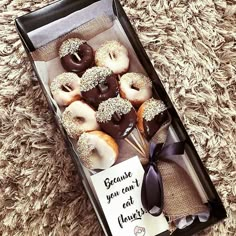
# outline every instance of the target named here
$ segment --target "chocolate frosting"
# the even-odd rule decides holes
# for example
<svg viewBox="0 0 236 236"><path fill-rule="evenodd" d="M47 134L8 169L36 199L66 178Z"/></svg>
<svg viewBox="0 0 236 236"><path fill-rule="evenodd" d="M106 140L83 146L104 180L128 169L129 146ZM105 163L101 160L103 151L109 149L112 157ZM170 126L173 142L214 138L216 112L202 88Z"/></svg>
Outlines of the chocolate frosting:
<svg viewBox="0 0 236 236"><path fill-rule="evenodd" d="M95 107L99 107L98 106L101 102L106 100L110 98L116 97L119 93L119 86L117 80L117 76L114 74L113 74L106 77L105 81L99 84L94 88L89 90L90 91L82 91L81 93L84 99L90 104Z"/></svg>
<svg viewBox="0 0 236 236"><path fill-rule="evenodd" d="M147 139L150 140L153 136L168 119L169 119L168 112L169 111L165 110L157 115L151 121L147 121L144 117L143 120L144 132Z"/></svg>
<svg viewBox="0 0 236 236"><path fill-rule="evenodd" d="M82 43L79 47L77 53L81 59L81 61L80 61L72 54L68 54L65 56L61 58L61 61L62 65L66 71L73 72L79 75L80 77L85 71L85 70L93 66L94 64L94 53L92 47L90 46L86 43Z"/></svg>
<svg viewBox="0 0 236 236"><path fill-rule="evenodd" d="M114 114L111 120L104 122L97 122L99 123L102 130L116 139L121 139L127 137L131 131L132 131L136 124L136 119L137 119L135 111L133 107L127 114L120 115L116 114Z"/></svg>

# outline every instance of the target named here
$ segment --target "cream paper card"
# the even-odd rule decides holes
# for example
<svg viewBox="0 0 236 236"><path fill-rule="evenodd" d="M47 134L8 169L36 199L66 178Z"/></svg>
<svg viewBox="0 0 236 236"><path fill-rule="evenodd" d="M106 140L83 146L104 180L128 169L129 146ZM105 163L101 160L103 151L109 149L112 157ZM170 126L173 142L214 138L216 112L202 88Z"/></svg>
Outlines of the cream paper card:
<svg viewBox="0 0 236 236"><path fill-rule="evenodd" d="M108 169L96 174L91 177L95 190L104 212L113 236L154 236L168 230L168 224L163 214L158 217L154 217L145 211L142 206L141 199L141 190L144 171L138 157L136 156L127 160Z"/></svg>

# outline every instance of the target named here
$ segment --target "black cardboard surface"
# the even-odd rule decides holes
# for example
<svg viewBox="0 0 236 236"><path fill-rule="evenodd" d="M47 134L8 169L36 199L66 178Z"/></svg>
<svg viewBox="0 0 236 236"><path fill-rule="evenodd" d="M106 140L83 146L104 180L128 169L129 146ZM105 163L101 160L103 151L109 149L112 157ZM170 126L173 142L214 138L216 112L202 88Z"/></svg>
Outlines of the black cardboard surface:
<svg viewBox="0 0 236 236"><path fill-rule="evenodd" d="M225 218L226 216L226 212L213 184L198 155L195 148L188 135L173 105L155 71L143 47L129 21L123 9L118 0L113 0L113 6L114 12L121 24L141 63L145 69L148 75L153 80L154 87L158 87L158 94L168 107L173 121L172 125L177 133L180 140L186 140L186 151L193 166L198 175L200 181L209 198L209 204L211 211L211 217L206 223L199 223L197 219L193 224L183 230L177 230L171 235L178 236L189 236ZM17 29L35 72L38 77L37 71L33 61L29 53L35 50L34 46L27 35L29 32L78 10L88 6L97 0L82 0L78 1L70 0L61 0L43 8L16 19L16 25ZM55 117L55 120L62 134L69 152L77 167L83 183L90 199L97 214L104 231L107 235L111 235L107 222L101 209L100 204L96 202L95 197L84 174L82 167L65 133L64 129L57 119L54 105L52 104L45 91L39 77L39 81L52 111ZM162 236L170 235L167 231L162 234Z"/></svg>

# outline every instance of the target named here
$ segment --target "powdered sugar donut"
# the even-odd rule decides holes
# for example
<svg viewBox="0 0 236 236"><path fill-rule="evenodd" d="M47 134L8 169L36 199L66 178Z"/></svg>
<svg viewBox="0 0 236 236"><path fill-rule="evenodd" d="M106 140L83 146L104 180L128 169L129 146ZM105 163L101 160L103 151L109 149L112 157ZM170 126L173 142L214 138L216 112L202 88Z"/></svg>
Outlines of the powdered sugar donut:
<svg viewBox="0 0 236 236"><path fill-rule="evenodd" d="M79 156L82 162L85 167L91 170L98 169L106 169L113 165L117 159L118 155L118 146L114 139L112 137L101 131L94 131L90 132L87 132L82 134L79 139L77 143L77 151L79 152Z"/></svg>
<svg viewBox="0 0 236 236"><path fill-rule="evenodd" d="M120 92L122 97L128 99L134 106L138 106L142 104L145 101L152 97L152 83L150 79L144 75L140 73L125 73L120 79Z"/></svg>
<svg viewBox="0 0 236 236"><path fill-rule="evenodd" d="M95 56L95 62L97 66L107 67L111 69L115 74L121 74L127 72L129 67L129 58L127 49L120 43L117 41L113 40L111 41L107 41L106 43L102 44L100 48L96 51Z"/></svg>
<svg viewBox="0 0 236 236"><path fill-rule="evenodd" d="M169 120L169 116L168 113L167 108L163 102L163 101L152 98L143 103L140 107L137 113L137 126L141 133L144 133L147 139L149 139L153 137L153 136L164 123Z"/></svg>
<svg viewBox="0 0 236 236"><path fill-rule="evenodd" d="M76 101L72 103L65 109L65 110L62 115L62 123L69 136L72 138L78 138L83 132L88 131L99 130L99 126L96 120L95 113L95 112L89 105L82 101Z"/></svg>
<svg viewBox="0 0 236 236"><path fill-rule="evenodd" d="M80 100L81 99L80 86L80 79L77 75L73 73L67 72L68 73L63 73L54 78L50 86L50 89L53 97L59 106L66 106L76 100Z"/></svg>
<svg viewBox="0 0 236 236"><path fill-rule="evenodd" d="M80 77L86 70L94 65L94 54L93 50L91 46L87 44L87 42L78 38L69 38L62 43L59 49L59 54L62 65L66 71L71 72L77 73Z"/></svg>

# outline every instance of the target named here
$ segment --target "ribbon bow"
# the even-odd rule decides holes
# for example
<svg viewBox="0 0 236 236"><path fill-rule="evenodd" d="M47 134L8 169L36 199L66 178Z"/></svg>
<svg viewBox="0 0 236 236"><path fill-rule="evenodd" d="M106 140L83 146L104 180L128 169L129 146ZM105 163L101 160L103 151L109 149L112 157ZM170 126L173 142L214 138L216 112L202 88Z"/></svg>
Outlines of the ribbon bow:
<svg viewBox="0 0 236 236"><path fill-rule="evenodd" d="M151 142L150 147L150 153L149 162L145 168L145 171L142 185L141 194L141 198L143 206L150 214L154 216L158 216L162 213L164 204L164 198L163 185L161 176L160 172L157 167L156 162L157 160L164 159L171 156L176 155L183 155L184 151L185 142L178 142L166 145L166 146L162 143L154 144L156 143Z"/></svg>

